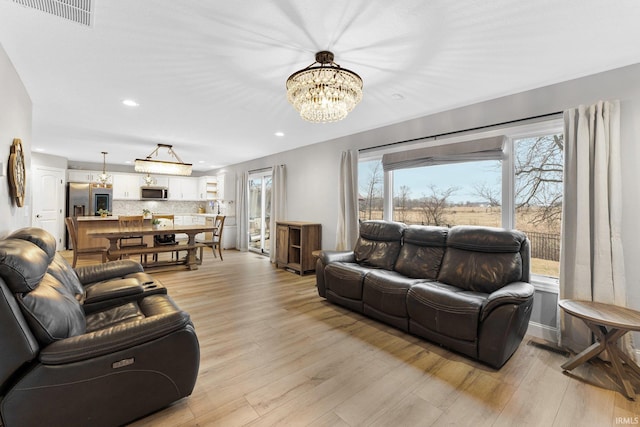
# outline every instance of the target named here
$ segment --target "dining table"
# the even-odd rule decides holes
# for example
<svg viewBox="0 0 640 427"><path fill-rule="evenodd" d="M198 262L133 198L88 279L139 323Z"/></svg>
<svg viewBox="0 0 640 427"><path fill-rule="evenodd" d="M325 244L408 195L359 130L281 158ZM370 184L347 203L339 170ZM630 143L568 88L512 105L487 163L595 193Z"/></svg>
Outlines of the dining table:
<svg viewBox="0 0 640 427"><path fill-rule="evenodd" d="M121 238L125 238L132 235L141 236L149 236L173 234L186 234L188 238L186 244L178 244L170 248L177 251L187 250L187 255L182 264L186 265L189 270L196 270L198 267L197 250L200 246L196 242L196 235L200 233L207 233L216 231L216 226L206 225L189 225L169 224L159 227L144 224L143 226L127 227L120 225L93 230L87 230L87 236L93 238L106 238L109 242L109 247L107 251L107 259L111 261L116 260L121 258L123 254L153 254L167 251L167 247L152 247L130 250L126 250L119 247L119 242Z"/></svg>

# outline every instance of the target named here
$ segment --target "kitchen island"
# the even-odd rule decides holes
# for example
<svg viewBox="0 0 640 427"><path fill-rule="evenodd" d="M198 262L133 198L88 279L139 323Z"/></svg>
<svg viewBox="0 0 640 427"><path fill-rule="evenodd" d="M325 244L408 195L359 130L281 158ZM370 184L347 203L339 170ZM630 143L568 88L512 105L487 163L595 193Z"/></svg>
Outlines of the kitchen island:
<svg viewBox="0 0 640 427"><path fill-rule="evenodd" d="M118 225L118 216L109 216L105 217L95 216L77 216L78 232L78 245L80 249L92 247L103 247L108 250L109 246L109 241L104 238L96 238L88 235L88 231L99 231L119 226ZM152 246L153 244L153 236L147 236L145 243ZM151 225L151 219L144 219L144 225Z"/></svg>

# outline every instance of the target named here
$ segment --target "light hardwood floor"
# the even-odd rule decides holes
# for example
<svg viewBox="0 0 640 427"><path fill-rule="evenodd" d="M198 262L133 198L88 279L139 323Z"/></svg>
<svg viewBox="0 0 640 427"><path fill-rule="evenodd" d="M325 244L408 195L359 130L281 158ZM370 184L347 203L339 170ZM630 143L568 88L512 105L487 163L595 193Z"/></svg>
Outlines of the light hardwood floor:
<svg viewBox="0 0 640 427"><path fill-rule="evenodd" d="M574 373L588 380L591 384L562 373L560 366L567 358L563 355L534 346L527 336L514 355L501 370L497 371L421 339L403 333L381 323L328 303L317 295L314 275L301 276L273 267L267 258L256 254L225 250L223 262L208 251L199 270L153 273L165 284L176 303L191 315L201 345L201 362L198 380L191 396L132 424L136 427L157 426L438 426L446 425L491 426L535 425L540 426L613 426L639 424L640 404L624 398L609 379L593 366L585 365L575 369ZM640 391L640 381L634 381L635 389Z"/></svg>

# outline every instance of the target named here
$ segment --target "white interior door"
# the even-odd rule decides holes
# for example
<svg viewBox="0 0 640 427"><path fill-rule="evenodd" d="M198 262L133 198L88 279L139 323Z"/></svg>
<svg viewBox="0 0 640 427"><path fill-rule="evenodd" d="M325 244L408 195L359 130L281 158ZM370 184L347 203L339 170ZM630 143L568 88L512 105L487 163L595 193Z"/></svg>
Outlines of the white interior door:
<svg viewBox="0 0 640 427"><path fill-rule="evenodd" d="M65 240L64 217L64 183L65 171L61 169L48 168L36 166L33 170L33 213L34 217L32 221L33 226L45 229L55 237L58 250L64 249Z"/></svg>

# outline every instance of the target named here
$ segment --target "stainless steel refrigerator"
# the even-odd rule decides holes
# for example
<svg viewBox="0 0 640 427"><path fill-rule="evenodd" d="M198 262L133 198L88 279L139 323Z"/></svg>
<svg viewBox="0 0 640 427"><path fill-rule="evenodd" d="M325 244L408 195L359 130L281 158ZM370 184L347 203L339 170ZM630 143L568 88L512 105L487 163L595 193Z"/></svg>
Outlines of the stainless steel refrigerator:
<svg viewBox="0 0 640 427"><path fill-rule="evenodd" d="M95 183L72 183L67 183L67 207L66 216L74 217L83 216L97 216L100 209L106 210L111 214L112 208L113 190L111 184L102 185ZM71 241L67 232L67 248L71 248Z"/></svg>

